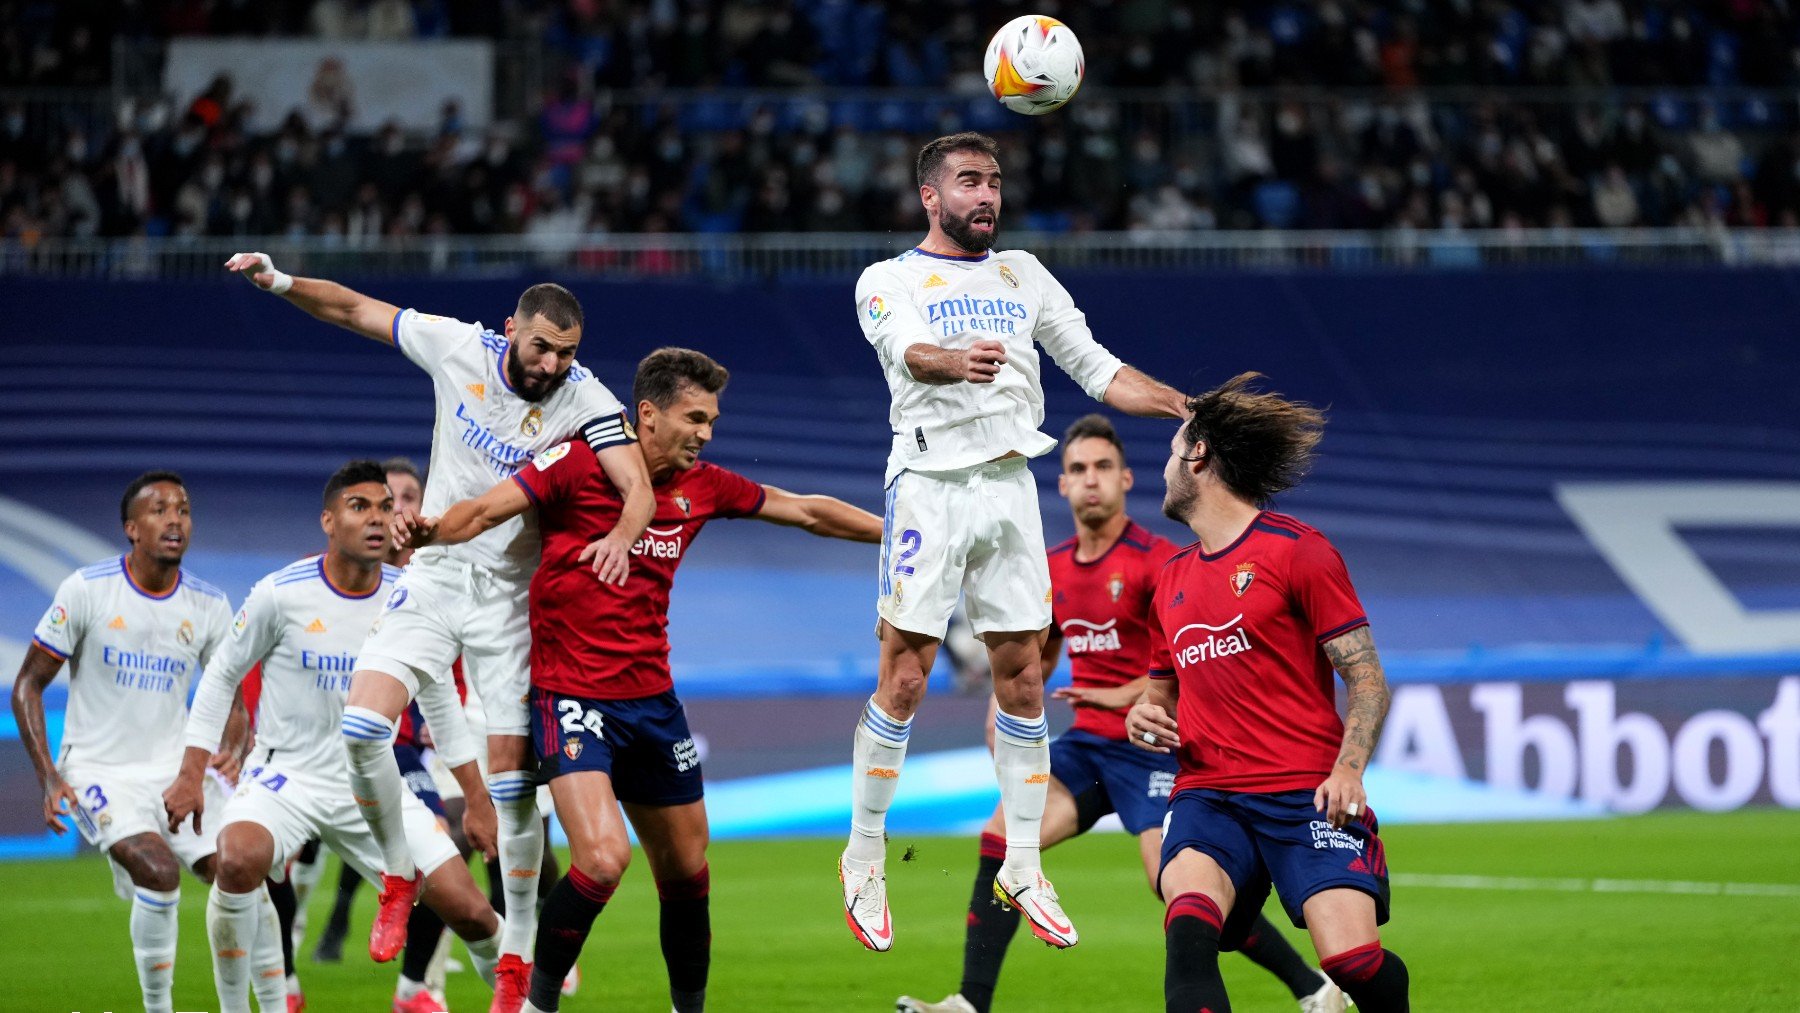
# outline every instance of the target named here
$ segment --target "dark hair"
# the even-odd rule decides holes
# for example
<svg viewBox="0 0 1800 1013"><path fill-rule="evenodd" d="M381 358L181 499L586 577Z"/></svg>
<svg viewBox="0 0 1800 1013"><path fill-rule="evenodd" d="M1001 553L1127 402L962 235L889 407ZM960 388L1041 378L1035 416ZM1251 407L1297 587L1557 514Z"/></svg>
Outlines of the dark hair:
<svg viewBox="0 0 1800 1013"><path fill-rule="evenodd" d="M931 185L936 186L943 164L950 154L960 151L978 151L998 161L999 145L993 138L978 132L966 131L937 138L927 143L919 152L916 162L916 181L919 186Z"/></svg>
<svg viewBox="0 0 1800 1013"><path fill-rule="evenodd" d="M181 476L175 472L167 470L152 470L141 474L128 485L122 498L120 511L121 523L129 522L132 503L147 486L159 483L172 483L185 489L185 483Z"/></svg>
<svg viewBox="0 0 1800 1013"><path fill-rule="evenodd" d="M1248 371L1186 402L1192 417L1183 428L1183 438L1188 447L1204 441L1208 465L1229 489L1260 507L1267 505L1273 496L1297 484L1309 468L1326 421L1323 411L1310 405L1284 399L1280 395L1250 389L1250 383L1263 375Z"/></svg>
<svg viewBox="0 0 1800 1013"><path fill-rule="evenodd" d="M1125 456L1124 446L1113 425L1105 416L1098 413L1091 413L1078 419L1068 427L1063 436L1063 445L1065 450L1078 440L1090 438L1103 440L1111 444L1118 452L1122 463Z"/></svg>
<svg viewBox="0 0 1800 1013"><path fill-rule="evenodd" d="M584 324L583 310L577 298L567 289L554 283L541 283L529 287L520 297L514 314L515 318L539 317L560 329L581 329Z"/></svg>
<svg viewBox="0 0 1800 1013"><path fill-rule="evenodd" d="M395 456L382 461L380 465L385 475L396 473L408 475L423 486L424 482L423 476L416 464L410 458L403 456Z"/></svg>
<svg viewBox="0 0 1800 1013"><path fill-rule="evenodd" d="M719 393L729 381L729 372L711 357L694 350L675 347L664 347L651 352L640 361L634 378L633 389L634 405L648 401L660 409L668 407L678 397L683 384L690 384L708 393Z"/></svg>
<svg viewBox="0 0 1800 1013"><path fill-rule="evenodd" d="M348 462L337 470L325 484L322 501L325 509L330 509L334 500L342 490L350 486L373 482L385 485L388 469L382 464L370 459L357 459Z"/></svg>

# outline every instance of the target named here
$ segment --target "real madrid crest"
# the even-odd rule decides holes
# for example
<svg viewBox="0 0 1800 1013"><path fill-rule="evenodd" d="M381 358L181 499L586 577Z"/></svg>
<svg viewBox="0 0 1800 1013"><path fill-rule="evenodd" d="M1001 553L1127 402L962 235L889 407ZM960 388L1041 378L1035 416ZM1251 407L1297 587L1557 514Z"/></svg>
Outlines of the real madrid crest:
<svg viewBox="0 0 1800 1013"><path fill-rule="evenodd" d="M1007 286L1013 289L1017 289L1021 286L1017 277L1006 264L999 265L999 273L1002 280Z"/></svg>
<svg viewBox="0 0 1800 1013"><path fill-rule="evenodd" d="M1123 573L1115 572L1109 576L1107 583L1108 594L1112 602L1117 603L1122 595L1125 581Z"/></svg>
<svg viewBox="0 0 1800 1013"><path fill-rule="evenodd" d="M534 406L528 410L523 419L520 428L522 434L528 437L536 437L542 430L542 408Z"/></svg>
<svg viewBox="0 0 1800 1013"><path fill-rule="evenodd" d="M575 735L570 735L565 738L563 750L568 759L573 760L577 759L583 750L584 745L580 737Z"/></svg>
<svg viewBox="0 0 1800 1013"><path fill-rule="evenodd" d="M1241 598L1255 580L1254 563L1244 563L1237 566L1235 571L1228 578L1235 596Z"/></svg>
<svg viewBox="0 0 1800 1013"><path fill-rule="evenodd" d="M189 645L193 643L195 632L194 627L192 622L188 620L183 620L179 627L175 638L183 645Z"/></svg>

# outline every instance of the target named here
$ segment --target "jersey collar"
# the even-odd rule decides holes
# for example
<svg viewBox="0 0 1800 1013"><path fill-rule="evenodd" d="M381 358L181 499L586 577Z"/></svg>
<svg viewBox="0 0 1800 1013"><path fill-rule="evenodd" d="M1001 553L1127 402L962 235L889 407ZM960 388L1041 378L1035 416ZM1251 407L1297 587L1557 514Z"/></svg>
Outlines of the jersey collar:
<svg viewBox="0 0 1800 1013"><path fill-rule="evenodd" d="M168 599L173 596L180 586L185 572L178 568L176 580L166 592L159 594L150 592L137 583L129 568L128 561L128 554L120 556L120 564L121 570L128 585L137 593L146 598L159 601Z"/></svg>
<svg viewBox="0 0 1800 1013"><path fill-rule="evenodd" d="M925 257L947 261L970 263L978 263L987 260L992 254L991 250L978 255L962 255L934 253L915 247L913 252Z"/></svg>

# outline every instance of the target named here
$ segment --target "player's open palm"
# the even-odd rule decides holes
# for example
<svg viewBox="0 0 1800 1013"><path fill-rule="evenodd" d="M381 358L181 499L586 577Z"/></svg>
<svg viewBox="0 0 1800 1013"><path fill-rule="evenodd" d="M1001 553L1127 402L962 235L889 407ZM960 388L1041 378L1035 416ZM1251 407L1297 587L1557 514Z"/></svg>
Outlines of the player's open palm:
<svg viewBox="0 0 1800 1013"><path fill-rule="evenodd" d="M204 794L197 778L180 777L162 793L166 813L169 819L169 830L176 834L191 815L195 832L200 833L204 804Z"/></svg>
<svg viewBox="0 0 1800 1013"><path fill-rule="evenodd" d="M1153 703L1141 702L1134 705L1127 714L1126 725L1129 739L1136 747L1152 752L1162 754L1170 753L1178 740L1178 729L1174 720L1163 706Z"/></svg>
<svg viewBox="0 0 1800 1013"><path fill-rule="evenodd" d="M581 562L590 563L594 573L601 583L623 585L629 573L629 547L609 535L590 543L582 552L579 558Z"/></svg>
<svg viewBox="0 0 1800 1013"><path fill-rule="evenodd" d="M67 828L60 817L72 815L80 805L79 797L75 789L59 777L54 777L44 790L44 814L47 825L58 835L66 834Z"/></svg>
<svg viewBox="0 0 1800 1013"><path fill-rule="evenodd" d="M227 270L238 274L259 288L268 291L274 287L277 277L277 272L269 256L260 252L235 253L224 265Z"/></svg>
<svg viewBox="0 0 1800 1013"><path fill-rule="evenodd" d="M1334 767L1326 780L1315 790L1314 808L1323 814L1333 828L1341 828L1366 809L1366 797L1361 771L1348 769L1341 763Z"/></svg>
<svg viewBox="0 0 1800 1013"><path fill-rule="evenodd" d="M964 379L970 383L991 383L996 379L1002 366L1008 361L1002 342L990 339L981 339L974 342L964 353Z"/></svg>

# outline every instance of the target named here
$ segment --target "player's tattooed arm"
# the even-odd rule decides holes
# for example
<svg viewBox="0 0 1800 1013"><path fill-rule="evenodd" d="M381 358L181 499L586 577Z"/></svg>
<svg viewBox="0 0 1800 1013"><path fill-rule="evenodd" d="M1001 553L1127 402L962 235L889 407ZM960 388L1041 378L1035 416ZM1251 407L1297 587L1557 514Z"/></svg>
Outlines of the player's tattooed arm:
<svg viewBox="0 0 1800 1013"><path fill-rule="evenodd" d="M1176 389L1158 381L1132 366L1122 365L1105 391L1104 402L1109 406L1134 416L1181 419L1187 416L1187 396Z"/></svg>
<svg viewBox="0 0 1800 1013"><path fill-rule="evenodd" d="M226 262L225 269L241 275L259 288L282 296L296 306L318 319L340 326L377 341L392 343L394 319L400 308L327 280L289 276L277 270L268 256L261 253L237 253Z"/></svg>
<svg viewBox="0 0 1800 1013"><path fill-rule="evenodd" d="M1361 782L1378 741L1391 696L1369 626L1364 625L1324 643L1323 650L1346 685L1347 699L1344 735L1340 753L1327 780L1315 792L1315 805L1333 826L1341 827L1364 810L1367 798Z"/></svg>
<svg viewBox="0 0 1800 1013"><path fill-rule="evenodd" d="M755 517L768 522L800 528L814 535L870 543L880 543L883 531L882 518L831 496L794 494L773 486L763 485L765 495L763 505Z"/></svg>
<svg viewBox="0 0 1800 1013"><path fill-rule="evenodd" d="M983 339L975 341L968 349L949 349L926 342L920 342L909 346L904 354L904 365L914 381L935 385L944 385L963 382L976 383L992 383L1007 360L1004 347L999 341Z"/></svg>
<svg viewBox="0 0 1800 1013"><path fill-rule="evenodd" d="M46 824L59 835L67 832L60 816L71 813L80 804L75 790L64 781L56 769L51 756L45 721L43 692L62 669L63 660L33 644L27 648L25 657L13 686L11 701L13 715L22 743L44 791L43 812Z"/></svg>

